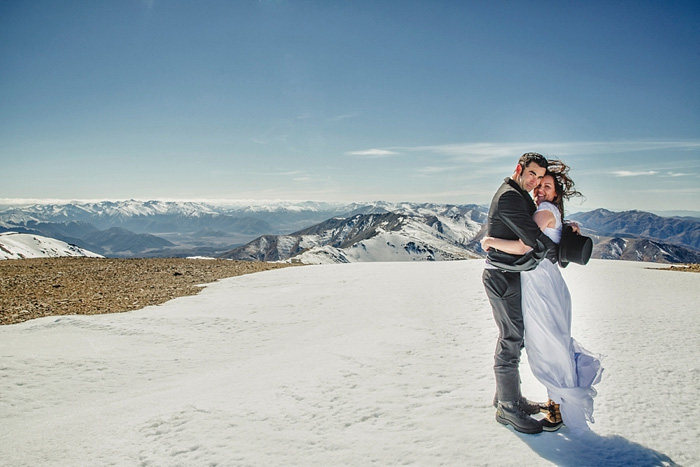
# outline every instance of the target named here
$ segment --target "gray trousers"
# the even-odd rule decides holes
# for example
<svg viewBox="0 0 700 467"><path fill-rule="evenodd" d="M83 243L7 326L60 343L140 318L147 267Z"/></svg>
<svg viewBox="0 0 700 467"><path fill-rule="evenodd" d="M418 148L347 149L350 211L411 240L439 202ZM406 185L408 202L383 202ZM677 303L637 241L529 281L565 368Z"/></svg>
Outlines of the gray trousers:
<svg viewBox="0 0 700 467"><path fill-rule="evenodd" d="M502 401L515 401L521 397L520 385L519 366L521 352L524 345L524 329L521 302L521 283L520 272L507 272L496 269L485 269L482 276L483 283L492 308L494 318L499 330L499 334L494 359L494 370L496 382L496 390L498 399Z"/></svg>

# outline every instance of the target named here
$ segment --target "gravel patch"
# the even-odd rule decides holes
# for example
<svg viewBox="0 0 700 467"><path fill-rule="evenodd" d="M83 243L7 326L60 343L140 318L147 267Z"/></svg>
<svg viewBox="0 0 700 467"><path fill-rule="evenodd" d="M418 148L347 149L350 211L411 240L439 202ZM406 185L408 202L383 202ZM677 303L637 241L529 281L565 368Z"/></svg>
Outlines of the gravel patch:
<svg viewBox="0 0 700 467"><path fill-rule="evenodd" d="M34 318L58 315L111 313L129 311L163 303L174 298L198 293L201 289L198 285L214 282L224 278L291 266L287 264L222 260L163 258L126 259L60 257L0 261L0 325L20 323Z"/></svg>

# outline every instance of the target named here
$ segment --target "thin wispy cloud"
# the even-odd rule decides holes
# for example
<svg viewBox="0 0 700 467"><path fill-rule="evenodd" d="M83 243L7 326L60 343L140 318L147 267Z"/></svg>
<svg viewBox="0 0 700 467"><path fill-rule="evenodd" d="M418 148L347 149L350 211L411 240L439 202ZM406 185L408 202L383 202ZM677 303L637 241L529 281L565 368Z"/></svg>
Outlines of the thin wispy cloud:
<svg viewBox="0 0 700 467"><path fill-rule="evenodd" d="M620 170L618 171L613 171L612 174L617 177L630 177L647 176L651 176L660 173L656 171L634 171Z"/></svg>
<svg viewBox="0 0 700 467"><path fill-rule="evenodd" d="M328 120L333 122L340 121L345 119L352 118L356 117L360 115L360 112L350 112L352 113L338 115L336 116L330 117Z"/></svg>
<svg viewBox="0 0 700 467"><path fill-rule="evenodd" d="M479 163L517 157L526 152L532 151L541 153L549 157L558 157L625 153L658 150L695 150L700 149L700 141L695 140L673 141L645 141L595 141L583 142L579 141L565 142L518 142L502 143L498 142L462 143L396 148L406 151L425 152L446 156L462 162Z"/></svg>
<svg viewBox="0 0 700 467"><path fill-rule="evenodd" d="M695 176L698 174L694 173L683 173L669 172L663 176L668 177L678 177Z"/></svg>
<svg viewBox="0 0 700 467"><path fill-rule="evenodd" d="M525 146L521 143L458 143L450 144L414 147L405 149L411 151L427 152L473 162L484 162L490 160L508 157L512 157L519 152L522 153L521 147Z"/></svg>
<svg viewBox="0 0 700 467"><path fill-rule="evenodd" d="M394 151L383 149L367 149L369 150L351 151L345 152L345 155L358 157L369 158L378 158L387 157L400 154L400 153Z"/></svg>

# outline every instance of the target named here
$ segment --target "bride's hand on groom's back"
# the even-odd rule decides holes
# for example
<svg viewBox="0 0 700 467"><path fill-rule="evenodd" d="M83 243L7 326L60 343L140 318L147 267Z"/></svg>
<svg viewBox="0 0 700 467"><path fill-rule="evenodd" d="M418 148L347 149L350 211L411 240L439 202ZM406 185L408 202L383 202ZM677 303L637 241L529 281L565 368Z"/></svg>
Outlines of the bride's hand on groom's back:
<svg viewBox="0 0 700 467"><path fill-rule="evenodd" d="M580 226L577 222L573 221L568 221L564 224L570 225L572 229L573 232L579 235L581 235L581 231Z"/></svg>

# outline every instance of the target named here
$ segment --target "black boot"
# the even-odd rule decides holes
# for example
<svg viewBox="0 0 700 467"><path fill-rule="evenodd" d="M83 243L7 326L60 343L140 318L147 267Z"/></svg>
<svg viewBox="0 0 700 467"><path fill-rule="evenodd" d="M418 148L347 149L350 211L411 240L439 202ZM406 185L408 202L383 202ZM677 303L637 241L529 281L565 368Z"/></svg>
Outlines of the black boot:
<svg viewBox="0 0 700 467"><path fill-rule="evenodd" d="M533 415L549 409L546 403L540 403L529 400L523 396L521 396L518 402L523 411L529 415ZM496 409L498 406L498 397L495 393L493 401L493 405Z"/></svg>
<svg viewBox="0 0 700 467"><path fill-rule="evenodd" d="M496 415L496 421L505 425L510 425L518 432L529 434L535 434L543 432L543 427L539 421L529 416L521 407L519 401L508 402L500 401L498 403Z"/></svg>
<svg viewBox="0 0 700 467"><path fill-rule="evenodd" d="M532 415L539 413L542 409L545 404L532 401L529 400L522 395L519 401L520 406L525 413Z"/></svg>

